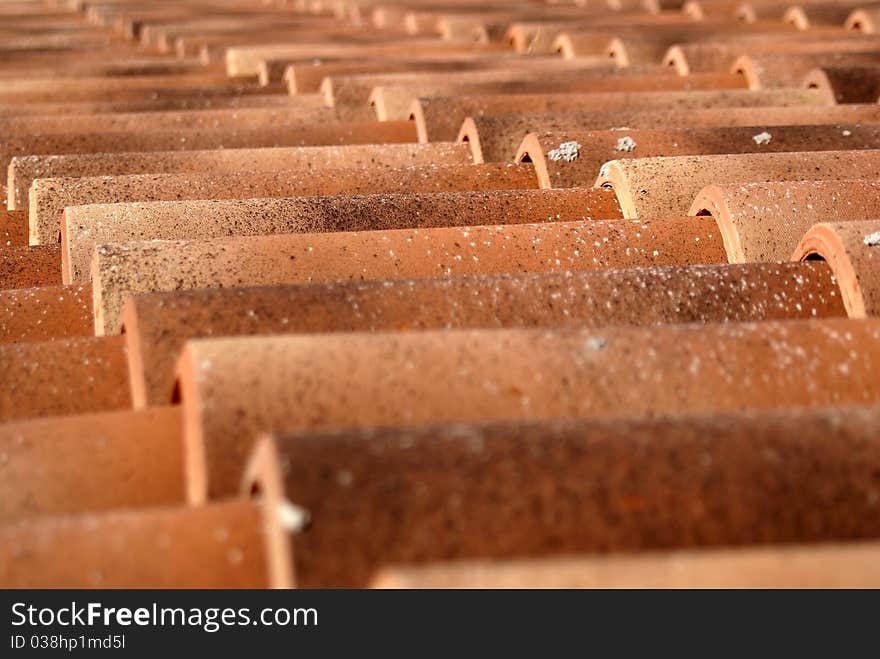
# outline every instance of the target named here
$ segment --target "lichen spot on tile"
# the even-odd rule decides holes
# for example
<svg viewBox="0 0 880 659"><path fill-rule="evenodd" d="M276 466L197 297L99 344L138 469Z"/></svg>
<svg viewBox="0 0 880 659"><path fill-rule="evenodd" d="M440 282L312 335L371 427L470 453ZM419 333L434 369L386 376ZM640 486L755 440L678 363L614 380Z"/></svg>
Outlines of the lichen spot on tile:
<svg viewBox="0 0 880 659"><path fill-rule="evenodd" d="M637 145L635 141L629 136L625 136L618 139L615 147L615 151L619 152L623 152L630 153L634 151Z"/></svg>
<svg viewBox="0 0 880 659"><path fill-rule="evenodd" d="M875 247L880 246L880 230L864 236L864 244L869 247Z"/></svg>
<svg viewBox="0 0 880 659"><path fill-rule="evenodd" d="M582 146L579 142L575 141L562 142L557 148L551 150L547 153L547 157L553 161L557 161L574 162L579 156L580 150Z"/></svg>
<svg viewBox="0 0 880 659"><path fill-rule="evenodd" d="M765 131L755 135L752 138L757 145L765 145L771 142L772 136L769 132Z"/></svg>
<svg viewBox="0 0 880 659"><path fill-rule="evenodd" d="M605 349L608 343L607 339L600 337L589 337L585 342L585 346L588 350L593 351L599 351Z"/></svg>

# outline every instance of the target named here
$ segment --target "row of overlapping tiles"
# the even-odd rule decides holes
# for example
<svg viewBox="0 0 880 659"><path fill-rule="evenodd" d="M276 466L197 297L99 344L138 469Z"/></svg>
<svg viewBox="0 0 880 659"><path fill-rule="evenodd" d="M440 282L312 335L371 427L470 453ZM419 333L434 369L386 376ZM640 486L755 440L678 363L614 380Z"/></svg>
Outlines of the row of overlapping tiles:
<svg viewBox="0 0 880 659"><path fill-rule="evenodd" d="M7 586L646 585L877 585L880 484L879 406L880 205L874 188L880 177L880 37L873 36L878 9L860 2L703 2L504 3L249 2L245 0L46 2L0 1L0 160L9 165L0 262L0 583Z"/></svg>

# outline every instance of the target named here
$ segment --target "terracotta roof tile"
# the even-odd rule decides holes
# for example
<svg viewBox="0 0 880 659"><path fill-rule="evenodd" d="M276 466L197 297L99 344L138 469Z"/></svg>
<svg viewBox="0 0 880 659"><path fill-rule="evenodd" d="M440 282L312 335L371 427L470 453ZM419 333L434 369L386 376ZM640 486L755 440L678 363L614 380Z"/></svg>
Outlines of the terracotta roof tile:
<svg viewBox="0 0 880 659"><path fill-rule="evenodd" d="M544 136L546 149L537 150L532 161L543 160L543 167L548 169L549 180L553 180L549 170L551 163L554 169L577 170L560 176L575 178L585 184L596 175L604 162L626 158L642 158L656 156L782 152L837 151L845 148L862 149L875 149L880 147L880 126L855 124L833 125L769 126L761 124L755 126L640 129L623 126L603 131L572 131ZM521 144L518 149L483 152L483 157L488 161L509 160L523 148ZM560 146L573 142L580 145L577 156L570 159L559 155Z"/></svg>
<svg viewBox="0 0 880 659"><path fill-rule="evenodd" d="M878 276L878 246L880 242L880 224L876 220L841 223L823 222L815 224L803 237L794 252L794 258L806 260L820 258L826 260L835 274L849 317L861 318L880 314L880 280Z"/></svg>
<svg viewBox="0 0 880 659"><path fill-rule="evenodd" d="M849 2L834 3L828 2L808 2L803 4L787 6L781 19L790 23L801 30L808 30L820 26L840 26L844 25L854 7L857 7L859 3Z"/></svg>
<svg viewBox="0 0 880 659"><path fill-rule="evenodd" d="M4 290L61 284L60 266L61 260L61 253L59 245L43 245L32 247L28 246L8 247L0 247L0 289Z"/></svg>
<svg viewBox="0 0 880 659"><path fill-rule="evenodd" d="M854 410L852 417L840 416L846 431L832 431L831 415L801 414L803 420L817 421L808 430L791 422L798 414L772 413L662 419L442 425L368 430L348 430L282 435L271 445L257 448L247 478L257 481L283 473L283 491L311 513L314 523L293 539L296 580L302 586L363 586L382 564L421 563L470 558L491 559L588 553L740 545L760 537L762 543L823 542L876 537L877 523L866 490L876 482L871 472L880 460L876 444L868 440L873 413ZM390 490L401 493L393 508L382 504ZM725 487L732 482L750 482L750 487ZM281 461L284 471L261 463ZM364 519L363 525L352 525L350 519Z"/></svg>
<svg viewBox="0 0 880 659"><path fill-rule="evenodd" d="M15 105L26 105L32 103L47 103L61 100L77 102L113 102L137 100L145 95L155 98L179 101L183 99L196 98L206 99L221 98L232 96L262 95L273 90L257 85L231 81L219 87L206 79L200 86L129 88L125 87L106 89L99 87L79 89L75 87L57 92L50 87L40 88L33 90L13 91L3 92L0 96L0 103Z"/></svg>
<svg viewBox="0 0 880 659"><path fill-rule="evenodd" d="M302 96L297 98L296 105L274 108L249 108L173 111L139 112L130 113L118 112L79 114L68 116L28 114L5 118L3 125L7 133L38 135L57 133L85 133L99 131L144 131L149 130L239 127L243 122L249 127L261 126L286 125L301 123L312 124L335 121L333 110L326 108L317 96Z"/></svg>
<svg viewBox="0 0 880 659"><path fill-rule="evenodd" d="M794 38L768 40L751 43L745 48L729 43L713 41L682 43L670 47L663 58L663 62L669 66L673 66L679 74L685 75L703 72L729 72L739 57L757 58L757 63L766 62L771 65L783 58L790 58L796 62L799 57L811 57L818 54L832 62L841 57L865 55L869 57L877 51L878 44L875 38L862 38L854 37L826 39L814 38L811 32L802 37ZM748 71L753 74L752 82L756 87L760 81L757 72Z"/></svg>
<svg viewBox="0 0 880 659"><path fill-rule="evenodd" d="M804 78L803 85L825 90L832 94L837 103L876 103L880 94L880 58L875 66L862 66L856 65L848 66L846 61L834 66L824 66L811 70Z"/></svg>
<svg viewBox="0 0 880 659"><path fill-rule="evenodd" d="M789 258L803 235L817 222L864 220L880 216L876 193L880 184L862 181L818 181L817 180L708 186L698 194L691 207L691 214L710 214L715 220L724 238L729 260L735 262L783 260Z"/></svg>
<svg viewBox="0 0 880 659"><path fill-rule="evenodd" d="M61 338L93 336L94 332L91 285L59 286L39 286L41 287L0 290L0 343L26 343L46 341Z"/></svg>
<svg viewBox="0 0 880 659"><path fill-rule="evenodd" d="M227 173L241 171L256 171L269 172L299 168L310 170L359 167L370 165L397 166L431 164L464 164L471 161L469 150L466 145L443 143L426 144L385 144L378 149L373 145L351 145L316 147L253 148L180 151L78 154L16 157L9 164L8 204L14 210L28 207L28 190L35 179L75 175L84 176L181 172Z"/></svg>
<svg viewBox="0 0 880 659"><path fill-rule="evenodd" d="M300 233L307 234L346 231L375 231L411 228L456 227L475 225L516 224L618 217L619 210L595 214L592 202L598 197L590 188L571 188L562 190L510 190L372 195L343 195L306 197L196 201L101 204L66 207L61 227L61 269L64 283L87 282L90 257L96 246L106 243L156 239L208 239L217 237ZM57 239L54 230L45 241ZM595 204L602 212L607 204Z"/></svg>
<svg viewBox="0 0 880 659"><path fill-rule="evenodd" d="M498 85L503 87L504 83L539 83L547 78L548 73L553 73L553 80L576 85L581 82L585 86L594 78L600 81L596 83L601 86L612 65L603 57L561 61L557 59L536 61L530 64L526 62L522 66L463 71L376 73L365 73L325 77L320 90L329 104L338 108L342 106L362 106L367 103L375 87L413 87L415 96L449 96L470 85Z"/></svg>
<svg viewBox="0 0 880 659"><path fill-rule="evenodd" d="M204 287L328 281L343 279L384 279L517 272L593 270L621 267L722 262L727 258L716 223L679 217L632 221L607 221L593 220L465 227L445 227L352 233L289 234L196 241L152 241L104 245L93 254L91 268L97 333L116 333L125 297L136 293Z"/></svg>
<svg viewBox="0 0 880 659"><path fill-rule="evenodd" d="M811 54L759 55L745 55L738 57L732 66L735 71L742 72L752 89L768 89L797 87L805 82L815 84L806 78L814 68L830 62L845 66L855 67L876 65L880 60L880 52L838 53L831 56L827 53ZM833 90L826 86L821 88L833 103L837 100ZM863 102L854 99L850 102Z"/></svg>
<svg viewBox="0 0 880 659"><path fill-rule="evenodd" d="M720 183L747 183L753 181L848 180L856 177L871 180L880 178L880 151L866 150L803 153L740 154L668 157L610 161L603 166L596 184L614 188L625 217L655 217L659 215L687 212L700 190L705 186Z"/></svg>
<svg viewBox="0 0 880 659"><path fill-rule="evenodd" d="M510 160L510 153L515 153L525 137L532 132L536 133L631 128L647 129L697 127L772 126L812 125L814 130L823 131L836 124L849 124L872 123L880 119L880 104L852 104L835 106L803 106L673 109L661 109L533 114L479 115L469 117L464 121L459 133L459 139L470 142L476 162L483 157L483 142L487 145L486 152L505 154L503 160Z"/></svg>
<svg viewBox="0 0 880 659"><path fill-rule="evenodd" d="M855 10L846 18L845 25L848 29L869 34L876 34L880 25L880 12L875 8L868 6Z"/></svg>
<svg viewBox="0 0 880 659"><path fill-rule="evenodd" d="M287 540L280 528L267 535L264 519L275 516L271 501L261 506L245 501L228 501L200 507L171 507L118 511L29 521L0 527L0 583L6 588L26 587L113 588L151 587L156 588L252 588L285 587L292 585L289 566L283 561ZM57 552L60 545L65 548L64 554Z"/></svg>
<svg viewBox="0 0 880 659"><path fill-rule="evenodd" d="M51 114L72 115L86 115L94 113L133 112L150 112L184 110L196 110L226 108L269 108L311 106L315 105L315 96L290 97L267 93L244 96L223 96L208 98L190 95L173 98L162 98L146 97L125 101L83 101L67 103L55 102L20 104L11 104L0 102L0 116L19 116L25 114L32 114L36 116Z"/></svg>
<svg viewBox="0 0 880 659"><path fill-rule="evenodd" d="M285 170L207 174L196 172L126 175L108 177L36 178L29 192L30 207L29 218L41 243L59 233L61 216L66 206L135 201L169 201L189 199L234 199L364 193L425 192L521 189L538 188L539 181L532 164L498 163L476 165L426 165L407 167L384 167L377 165L361 168L326 169L322 171Z"/></svg>
<svg viewBox="0 0 880 659"><path fill-rule="evenodd" d="M880 583L876 568L880 558L880 545L874 542L832 543L729 549L681 550L624 555L572 557L501 561L468 561L387 568L378 573L370 583L372 588L443 588L779 588L871 588Z"/></svg>
<svg viewBox="0 0 880 659"><path fill-rule="evenodd" d="M189 129L124 130L89 133L52 133L40 135L23 135L5 141L0 151L0 164L8 164L15 156L79 154L124 152L156 152L245 147L290 147L324 145L373 144L372 140L379 139L386 143L403 143L416 141L416 130L412 123L407 121L371 122L343 123L280 124L264 127Z"/></svg>
<svg viewBox="0 0 880 659"><path fill-rule="evenodd" d="M90 337L63 339L41 343L0 344L0 367L5 376L0 385L0 421L124 409L130 406L130 398L125 344L121 337Z"/></svg>
<svg viewBox="0 0 880 659"><path fill-rule="evenodd" d="M623 110L638 106L684 110L711 107L728 107L829 105L834 103L825 91L810 89L776 89L755 91L739 90L719 90L656 92L608 92L604 93L485 95L428 98L415 101L411 110L416 122L420 141L454 140L465 118L475 115L536 114L544 113Z"/></svg>
<svg viewBox="0 0 880 659"><path fill-rule="evenodd" d="M72 515L117 509L180 504L184 503L182 430L180 409L165 407L132 412L126 411L59 417L0 424L0 451L4 456L4 478L0 487L0 526L16 521L61 515Z"/></svg>
<svg viewBox="0 0 880 659"><path fill-rule="evenodd" d="M28 214L24 211L18 211L0 210L0 249L5 249L11 247L21 247L28 244Z"/></svg>
<svg viewBox="0 0 880 659"><path fill-rule="evenodd" d="M644 326L664 323L727 322L844 316L844 302L828 265L812 262L803 264L779 264L717 265L504 275L392 281L350 282L257 288L219 288L130 297L123 318L128 351L135 407L166 400L173 387L173 363L187 339L200 337L292 333L532 326L602 327L616 325ZM484 298L498 299L497 305L486 306Z"/></svg>

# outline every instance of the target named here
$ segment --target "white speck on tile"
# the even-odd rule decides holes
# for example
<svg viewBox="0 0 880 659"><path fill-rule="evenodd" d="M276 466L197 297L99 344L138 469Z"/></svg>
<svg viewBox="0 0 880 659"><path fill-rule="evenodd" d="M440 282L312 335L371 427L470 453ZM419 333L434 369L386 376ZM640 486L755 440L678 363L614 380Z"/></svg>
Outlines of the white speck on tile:
<svg viewBox="0 0 880 659"><path fill-rule="evenodd" d="M559 161L572 162L578 158L582 145L576 141L571 141L567 142L563 142L555 149L550 150L547 154L548 158L553 161Z"/></svg>
<svg viewBox="0 0 880 659"><path fill-rule="evenodd" d="M285 499L279 505L278 513L280 522L283 528L292 533L298 532L304 529L308 524L310 520L310 515L307 510Z"/></svg>
<svg viewBox="0 0 880 659"><path fill-rule="evenodd" d="M585 343L585 347L589 350L594 351L603 350L607 345L607 340L603 338L599 337L589 337Z"/></svg>

